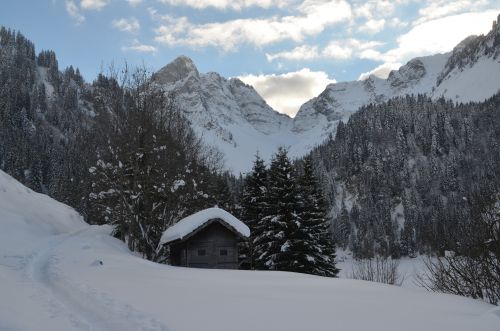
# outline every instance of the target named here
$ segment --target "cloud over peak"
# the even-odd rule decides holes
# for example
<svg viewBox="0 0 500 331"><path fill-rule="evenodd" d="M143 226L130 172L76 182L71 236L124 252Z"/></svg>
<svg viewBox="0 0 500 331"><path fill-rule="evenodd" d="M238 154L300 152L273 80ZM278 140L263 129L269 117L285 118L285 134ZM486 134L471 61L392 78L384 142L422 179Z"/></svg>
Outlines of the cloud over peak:
<svg viewBox="0 0 500 331"><path fill-rule="evenodd" d="M250 74L237 77L244 82L253 86L256 90L268 103L272 107L279 112L287 114L293 117L297 112L303 103L322 92L328 84L336 82L335 79L330 79L326 73L322 71L312 71L308 68L304 68L300 70L283 74L257 75Z"/></svg>

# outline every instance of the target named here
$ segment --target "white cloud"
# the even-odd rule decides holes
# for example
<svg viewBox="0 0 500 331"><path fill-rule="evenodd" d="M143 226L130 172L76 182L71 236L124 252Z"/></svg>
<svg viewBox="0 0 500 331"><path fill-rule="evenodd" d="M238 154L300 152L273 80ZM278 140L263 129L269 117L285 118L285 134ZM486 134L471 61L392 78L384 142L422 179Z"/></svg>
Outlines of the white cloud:
<svg viewBox="0 0 500 331"><path fill-rule="evenodd" d="M76 24L80 24L84 22L85 21L85 17L81 14L79 9L78 7L73 0L69 0L65 2L65 8L68 14L75 20Z"/></svg>
<svg viewBox="0 0 500 331"><path fill-rule="evenodd" d="M306 67L298 71L278 75L274 74L266 75L249 75L237 77L246 83L252 85L257 91L268 103L272 107L278 111L289 115L293 117L297 112L303 103L322 92L328 84L336 82L334 79L330 79L326 73L322 71L312 71Z"/></svg>
<svg viewBox="0 0 500 331"><path fill-rule="evenodd" d="M397 5L400 1L376 0L369 1L364 1L360 4L354 5L354 12L357 17L363 17L370 20L376 17L386 17L392 15Z"/></svg>
<svg viewBox="0 0 500 331"><path fill-rule="evenodd" d="M134 39L131 45L122 47L122 51L133 51L143 53L156 53L158 49L154 46L140 43L137 39Z"/></svg>
<svg viewBox="0 0 500 331"><path fill-rule="evenodd" d="M280 52L273 54L266 53L266 59L270 62L276 59L295 60L309 60L314 59L319 57L318 48L317 46L302 45L304 46L299 46L295 48L290 51L286 51Z"/></svg>
<svg viewBox="0 0 500 331"><path fill-rule="evenodd" d="M155 40L171 46L182 45L195 48L209 46L218 47L225 51L234 51L241 44L249 44L259 47L286 40L300 42L309 36L314 36L324 31L326 27L334 25L340 22L349 20L352 16L350 5L344 0L327 1L323 0L306 0L297 8L301 15L265 18L251 18L237 19L228 21L202 24L192 24L187 17L158 16L157 12L153 13L154 17L161 22L159 27L155 30L157 34Z"/></svg>
<svg viewBox="0 0 500 331"><path fill-rule="evenodd" d="M429 0L425 7L419 9L419 14L420 18L414 22L414 25L418 25L431 20L456 14L464 12L469 12L474 11L489 5L489 0L452 0L454 1L446 0Z"/></svg>
<svg viewBox="0 0 500 331"><path fill-rule="evenodd" d="M350 38L348 39L336 40L329 43L324 49L320 51L318 46L303 45L295 48L290 51L284 51L272 54L266 53L266 57L269 62L277 59L292 60L309 60L319 58L331 58L339 60L346 60L354 57L364 59L371 59L374 57L378 60L380 56L380 52L373 49L383 45L383 43L378 41L366 41Z"/></svg>
<svg viewBox="0 0 500 331"><path fill-rule="evenodd" d="M353 49L352 46L345 44L347 43L341 42L332 42L323 50L322 54L327 57L343 60L343 59L347 59L351 57L353 53Z"/></svg>
<svg viewBox="0 0 500 331"><path fill-rule="evenodd" d="M140 30L140 24L138 20L134 17L128 18L130 19L122 18L117 20L113 20L112 22L112 26L117 29L123 32L136 33Z"/></svg>
<svg viewBox="0 0 500 331"><path fill-rule="evenodd" d="M380 32L384 27L386 22L385 19L371 19L366 22L366 23L361 26L360 25L359 31L362 32L370 34L374 34Z"/></svg>
<svg viewBox="0 0 500 331"><path fill-rule="evenodd" d="M368 58L362 55L370 51L377 52L373 50L373 49L384 44L378 41L364 41L351 38L349 39L339 40L331 42L326 46L322 53L323 56L338 59L346 59L350 58L354 56L358 58Z"/></svg>
<svg viewBox="0 0 500 331"><path fill-rule="evenodd" d="M84 10L95 10L99 11L103 8L108 5L111 0L81 0L78 6L75 0L65 0L65 8L68 14L75 20L77 24L82 24L85 20L85 16L81 12Z"/></svg>
<svg viewBox="0 0 500 331"><path fill-rule="evenodd" d="M408 26L408 22L403 21L396 17L395 17L391 19L390 20L388 23L389 26L396 28L400 28Z"/></svg>
<svg viewBox="0 0 500 331"><path fill-rule="evenodd" d="M130 6L135 7L143 2L141 1L143 0L126 0L129 4Z"/></svg>
<svg viewBox="0 0 500 331"><path fill-rule="evenodd" d="M199 9L204 9L210 7L220 10L230 9L235 10L240 10L244 8L251 7L255 7L266 8L275 7L282 8L296 1L294 0L158 0L161 2L169 5L176 6L188 6L192 8Z"/></svg>
<svg viewBox="0 0 500 331"><path fill-rule="evenodd" d="M363 80L367 79L371 75L377 76L377 77L385 79L387 78L389 74L392 70L396 70L400 68L402 64L400 63L385 63L378 66L372 70L368 72L363 73L359 76L358 80Z"/></svg>
<svg viewBox="0 0 500 331"><path fill-rule="evenodd" d="M81 0L80 5L81 8L85 10L95 10L99 11L100 10L109 4L110 0Z"/></svg>
<svg viewBox="0 0 500 331"><path fill-rule="evenodd" d="M422 56L451 51L458 43L470 35L487 33L491 28L491 22L495 19L498 14L498 10L492 10L479 13L468 13L445 17L438 19L425 22L415 26L408 32L397 38L398 46L379 56L378 60L389 62L403 62L417 56Z"/></svg>

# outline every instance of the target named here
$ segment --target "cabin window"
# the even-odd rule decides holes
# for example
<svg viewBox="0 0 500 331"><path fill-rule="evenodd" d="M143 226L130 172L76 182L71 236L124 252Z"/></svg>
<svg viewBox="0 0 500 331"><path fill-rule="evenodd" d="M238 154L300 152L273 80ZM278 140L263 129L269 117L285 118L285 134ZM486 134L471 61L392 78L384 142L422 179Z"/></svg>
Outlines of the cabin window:
<svg viewBox="0 0 500 331"><path fill-rule="evenodd" d="M206 254L206 250L204 249L198 249L197 254L199 256L205 256Z"/></svg>
<svg viewBox="0 0 500 331"><path fill-rule="evenodd" d="M228 254L228 253L227 249L220 249L220 256L227 256Z"/></svg>

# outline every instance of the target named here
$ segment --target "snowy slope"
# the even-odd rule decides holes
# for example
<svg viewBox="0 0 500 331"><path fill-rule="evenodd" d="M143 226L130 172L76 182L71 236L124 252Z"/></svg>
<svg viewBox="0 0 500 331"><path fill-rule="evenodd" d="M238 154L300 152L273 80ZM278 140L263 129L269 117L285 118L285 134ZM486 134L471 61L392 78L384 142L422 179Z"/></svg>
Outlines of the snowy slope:
<svg viewBox="0 0 500 331"><path fill-rule="evenodd" d="M37 281L47 277L48 271L36 263L44 256L44 249L50 246L54 239L67 233L87 228L81 216L71 208L44 195L33 192L0 170L0 330L29 330L52 329L57 330L72 329L70 319L63 320L57 318L57 314L64 309L60 304L52 300L45 287Z"/></svg>
<svg viewBox="0 0 500 331"><path fill-rule="evenodd" d="M492 29L487 35L478 37L474 36L467 38L455 47L438 79L436 88L433 92L434 97L444 96L458 102L479 101L483 101L499 91L500 87L500 17L499 14L497 22L494 23Z"/></svg>
<svg viewBox="0 0 500 331"><path fill-rule="evenodd" d="M486 331L500 329L500 309L482 302L460 297L344 279L332 279L282 272L263 272L193 269L165 266L146 261L129 252L124 244L108 236L110 228L86 225L72 209L45 196L34 193L0 171L0 331L35 330L67 331L76 330L126 330L214 331L237 330L242 331L365 330L467 330Z"/></svg>
<svg viewBox="0 0 500 331"><path fill-rule="evenodd" d="M475 101L482 101L496 93L500 87L500 25L496 24L487 36L472 36L464 40L451 52L412 59L398 70L391 72L387 79L381 79L372 75L363 81L342 82L328 85L322 93L304 104L293 119L274 111L258 94L253 88L237 79L226 79L215 73L200 74L192 61L184 56L179 57L156 73L154 79L159 86L168 91L175 91L179 105L197 133L207 144L215 146L225 155L226 167L236 173L249 171L257 151L267 161L280 145L288 148L292 157L302 156L335 132L339 120L347 120L352 113L367 104L383 102L394 97L410 94L428 94L434 98L445 97L458 102Z"/></svg>

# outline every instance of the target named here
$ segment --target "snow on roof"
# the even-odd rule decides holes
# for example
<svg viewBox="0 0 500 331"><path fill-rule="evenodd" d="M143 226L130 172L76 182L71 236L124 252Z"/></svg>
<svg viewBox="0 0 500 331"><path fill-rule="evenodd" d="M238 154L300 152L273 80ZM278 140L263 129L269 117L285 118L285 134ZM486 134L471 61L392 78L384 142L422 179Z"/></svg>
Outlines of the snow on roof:
<svg viewBox="0 0 500 331"><path fill-rule="evenodd" d="M166 230L163 234L160 240L160 244L168 243L180 239L182 239L209 221L215 219L220 219L232 228L242 236L245 237L250 237L250 229L241 221L228 212L215 206L214 208L209 208L198 212L181 220Z"/></svg>

